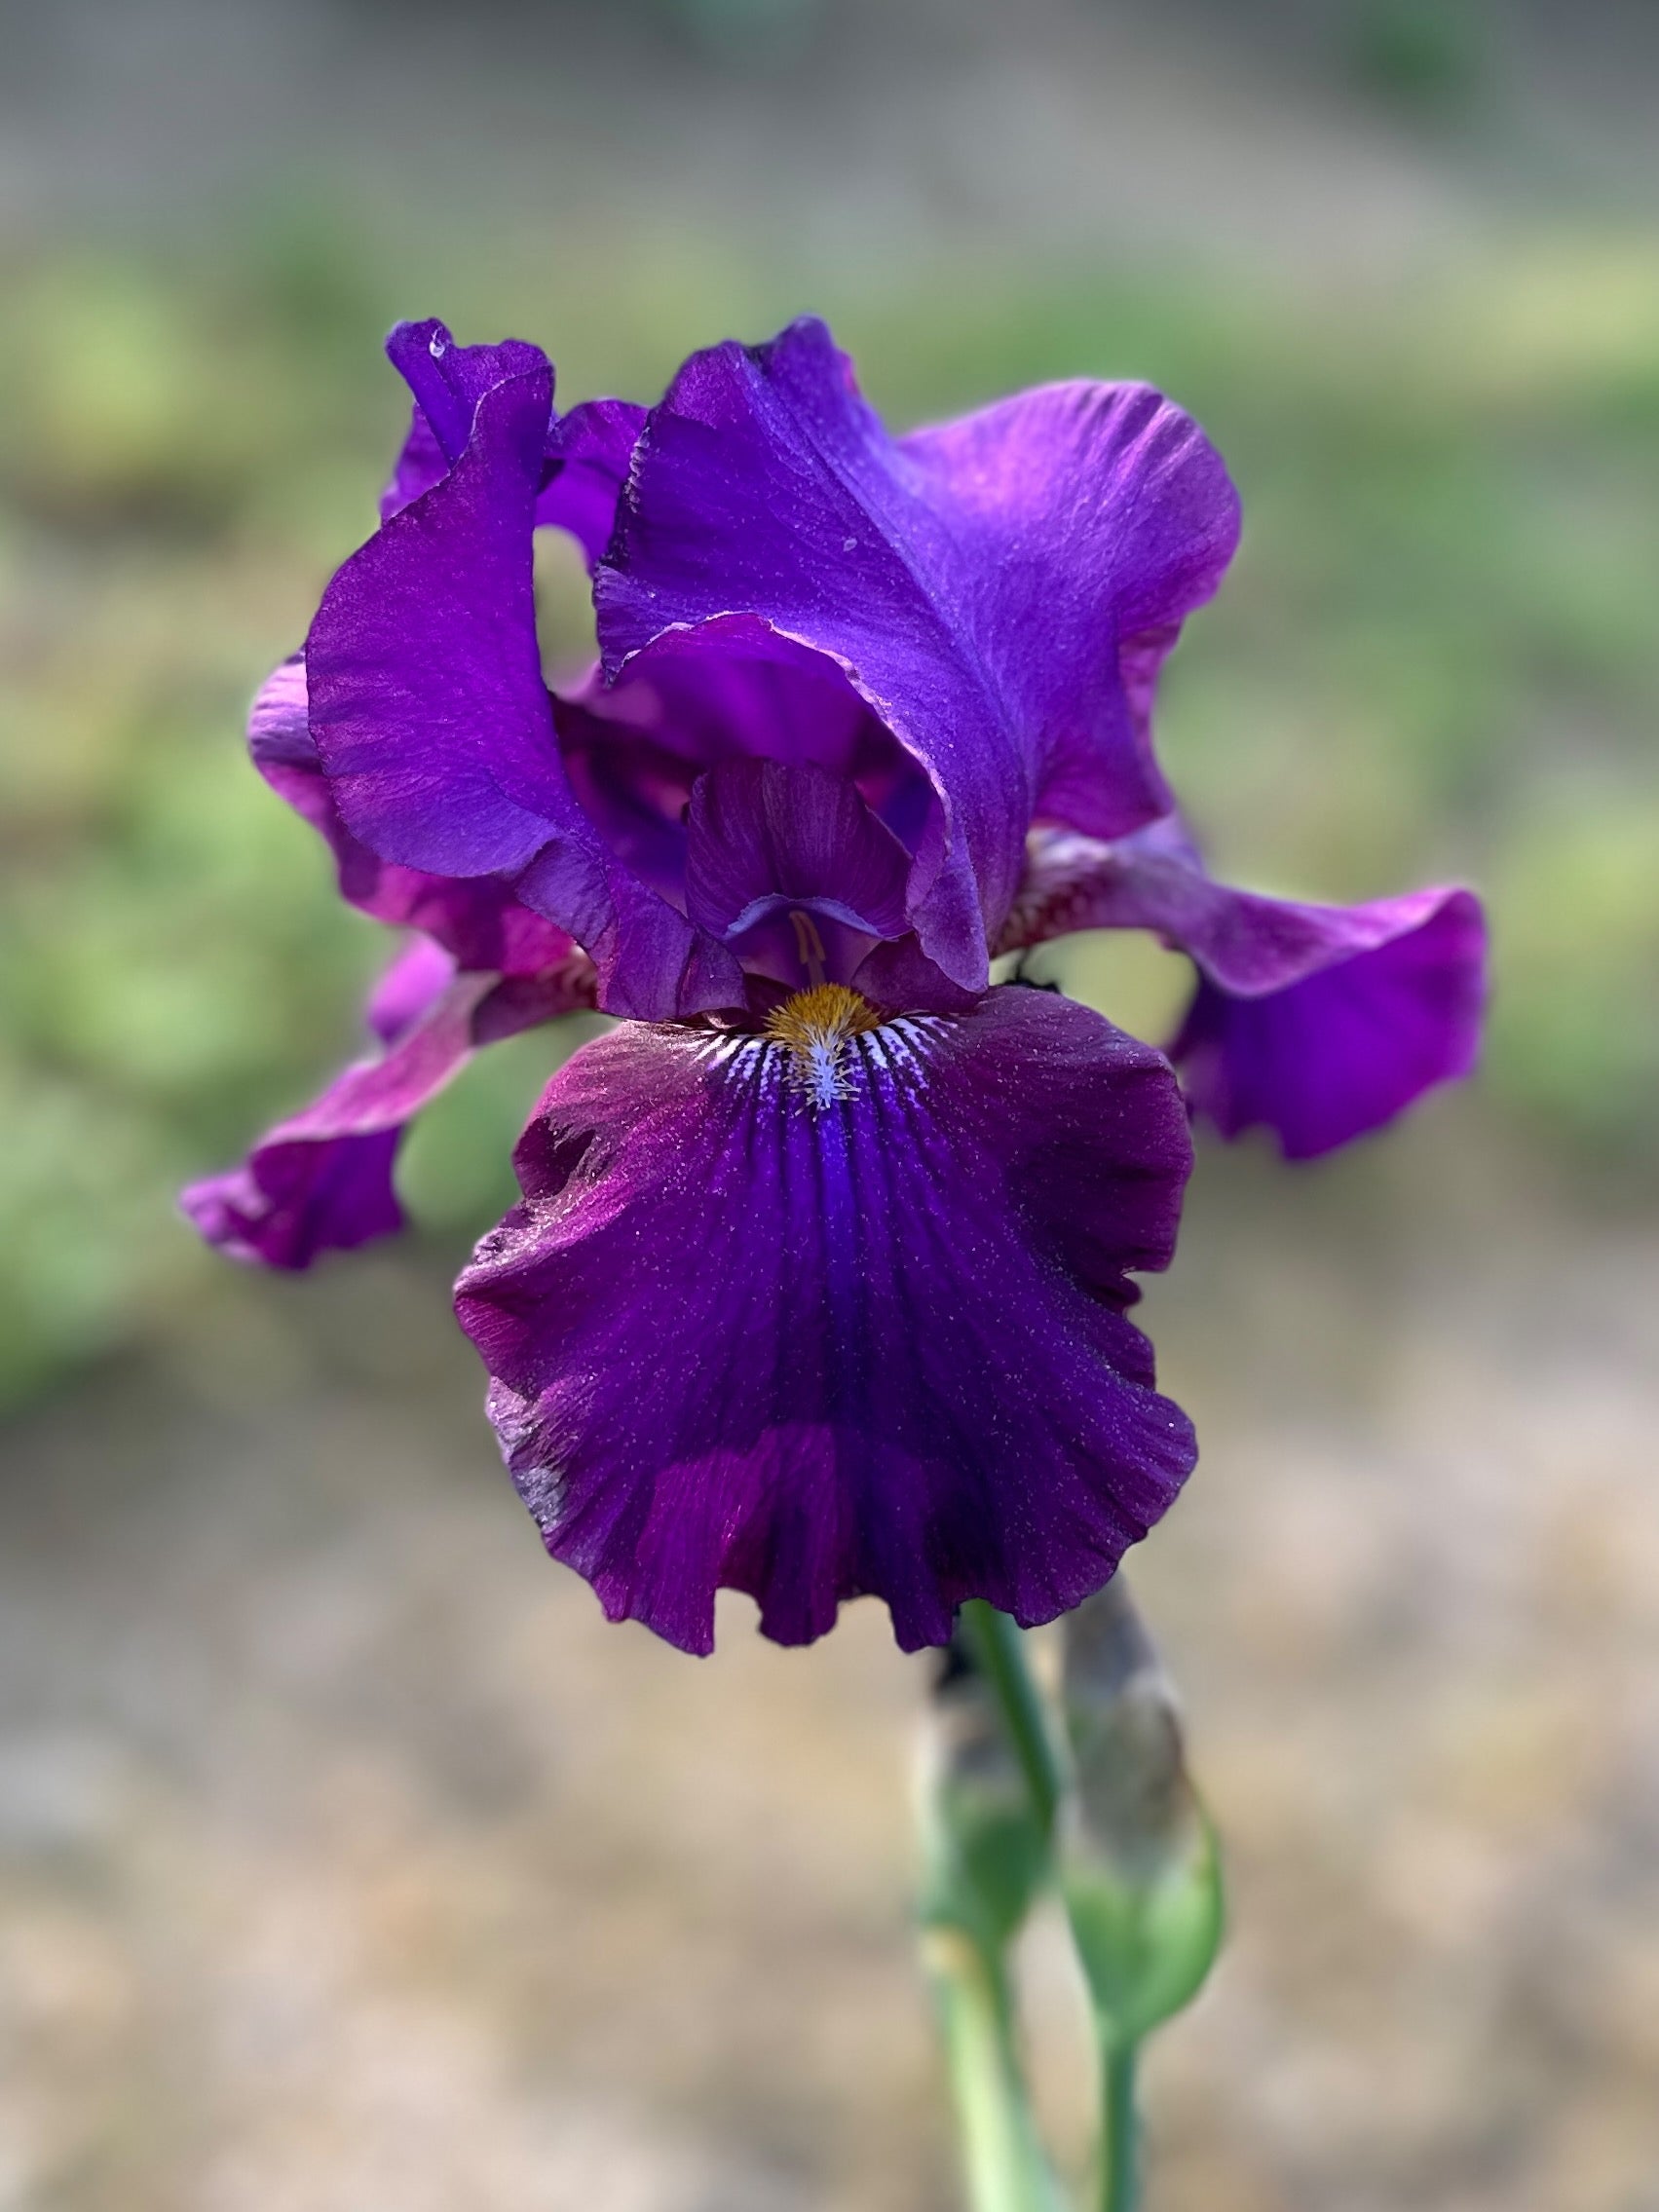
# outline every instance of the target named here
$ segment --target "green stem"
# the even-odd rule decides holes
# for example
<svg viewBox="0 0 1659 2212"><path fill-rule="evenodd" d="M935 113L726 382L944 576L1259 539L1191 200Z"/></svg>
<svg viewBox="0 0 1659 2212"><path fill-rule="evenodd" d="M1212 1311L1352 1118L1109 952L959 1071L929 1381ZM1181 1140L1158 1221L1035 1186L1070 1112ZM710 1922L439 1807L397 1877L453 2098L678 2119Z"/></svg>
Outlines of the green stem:
<svg viewBox="0 0 1659 2212"><path fill-rule="evenodd" d="M1101 2138L1098 2204L1101 2212L1134 2212L1139 2198L1139 2155L1136 2098L1137 2043L1114 2038L1101 2025Z"/></svg>
<svg viewBox="0 0 1659 2212"><path fill-rule="evenodd" d="M1051 1834L1062 1786L1062 1778L1043 1706L1026 1660L1022 1632L1013 1621L984 1600L972 1599L961 1605L961 1619L971 1639L977 1664L997 1695L1044 1836Z"/></svg>
<svg viewBox="0 0 1659 2212"><path fill-rule="evenodd" d="M958 2124L961 2159L971 2212L1061 2212L1028 2106L1013 2045L1007 1996L999 1966L963 1929L938 1924L924 1931L924 1955L934 1988Z"/></svg>

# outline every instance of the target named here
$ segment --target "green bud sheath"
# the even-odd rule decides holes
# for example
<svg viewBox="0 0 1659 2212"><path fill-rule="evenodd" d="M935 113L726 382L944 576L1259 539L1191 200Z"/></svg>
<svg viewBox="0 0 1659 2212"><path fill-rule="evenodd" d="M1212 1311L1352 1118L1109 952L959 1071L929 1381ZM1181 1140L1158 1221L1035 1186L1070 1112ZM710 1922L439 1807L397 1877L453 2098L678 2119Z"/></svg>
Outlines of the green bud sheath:
<svg viewBox="0 0 1659 2212"><path fill-rule="evenodd" d="M1175 1693L1120 1575L1065 1620L1063 1697L1075 1779L1061 1840L1061 1881L1076 1947L1104 2041L1128 2048L1190 2001L1204 1980L1219 1946L1223 1925L1222 1884L1214 1837L1187 1772Z"/></svg>
<svg viewBox="0 0 1659 2212"><path fill-rule="evenodd" d="M999 1955L1021 1926L1045 1877L1048 1842L1007 1731L998 1697L961 1639L947 1647L931 1700L924 1750L924 1888L922 1915L926 1923L965 1929L990 1954Z"/></svg>

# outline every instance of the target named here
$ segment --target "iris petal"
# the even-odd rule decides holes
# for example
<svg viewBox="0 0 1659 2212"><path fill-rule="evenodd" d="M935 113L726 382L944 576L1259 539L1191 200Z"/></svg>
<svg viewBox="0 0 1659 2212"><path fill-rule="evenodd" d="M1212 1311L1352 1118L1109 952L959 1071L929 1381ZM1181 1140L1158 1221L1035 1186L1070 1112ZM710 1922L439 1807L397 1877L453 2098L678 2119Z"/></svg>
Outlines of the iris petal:
<svg viewBox="0 0 1659 2212"><path fill-rule="evenodd" d="M1229 1138L1258 1123L1273 1129L1287 1157L1314 1157L1384 1124L1431 1086L1467 1075L1475 1064L1485 999L1486 931L1480 901L1465 888L1436 887L1345 908L1286 900L1236 890L1209 878L1175 817L1112 844L1055 830L1034 833L1025 881L999 945L1007 952L1082 928L1148 928L1191 956L1201 974L1197 995L1172 1050L1193 1105Z"/></svg>
<svg viewBox="0 0 1659 2212"><path fill-rule="evenodd" d="M1136 1294L1125 1271L1167 1263L1190 1155L1185 1116L1167 1063L1080 1006L1034 993L1002 989L964 1017L900 1017L848 1038L842 1084L814 1105L785 1044L755 1035L624 1025L576 1055L548 1088L516 1154L525 1202L484 1242L457 1287L458 1313L493 1375L492 1407L508 1461L552 1553L588 1577L611 1618L637 1618L686 1650L710 1649L717 1587L754 1594L766 1634L791 1644L824 1633L843 1599L870 1593L885 1599L905 1648L945 1641L960 1602L983 1595L1028 1624L1053 1617L1098 1587L1169 1504L1195 1455L1187 1418L1154 1391L1150 1346L1123 1315Z"/></svg>
<svg viewBox="0 0 1659 2212"><path fill-rule="evenodd" d="M963 629L996 673L1010 711L1037 749L1036 813L1100 836L1115 836L1163 813L1172 801L1152 753L1150 725L1158 672L1188 615L1212 597L1237 545L1238 500L1219 455L1193 420L1148 385L1075 380L1033 389L956 421L910 433L898 442L904 458L919 469L974 579Z"/></svg>
<svg viewBox="0 0 1659 2212"><path fill-rule="evenodd" d="M553 424L547 442L545 483L537 503L536 518L539 525L553 525L567 530L582 546L589 571L605 552L613 531L619 496L646 412L642 406L613 397L582 402Z"/></svg>
<svg viewBox="0 0 1659 2212"><path fill-rule="evenodd" d="M733 1003L741 994L735 961L706 941L619 860L576 803L561 762L536 637L532 568L534 513L550 394L546 366L515 372L476 400L467 446L440 483L391 520L331 580L306 644L311 729L335 805L350 833L383 860L429 874L466 878L497 874L530 906L581 943L594 959L608 1011L657 1017Z"/></svg>
<svg viewBox="0 0 1659 2212"><path fill-rule="evenodd" d="M483 345L458 346L440 319L397 323L387 339L386 352L412 393L410 431L380 503L381 520L387 520L439 480L468 445L477 402L486 393L513 376L542 373L547 379L547 413L551 412L551 372L542 350L517 339Z"/></svg>
<svg viewBox="0 0 1659 2212"><path fill-rule="evenodd" d="M895 938L905 931L905 886L911 861L903 846L871 810L850 781L807 764L751 759L727 761L699 777L691 797L688 821L687 908L697 924L723 939L733 938L780 908L810 908L874 937Z"/></svg>
<svg viewBox="0 0 1659 2212"><path fill-rule="evenodd" d="M409 431L380 501L380 517L385 522L440 480L467 446L477 400L509 377L547 366L540 350L515 340L488 346L458 347L440 320L397 324L387 341L387 352L413 394ZM578 539L590 569L606 548L613 527L618 497L646 409L634 403L607 397L582 402L561 418L551 413L550 408L536 523L562 527Z"/></svg>
<svg viewBox="0 0 1659 2212"><path fill-rule="evenodd" d="M455 972L453 961L434 944L419 939L398 956L370 996L366 1019L386 1050L348 1069L310 1106L267 1133L240 1168L196 1183L181 1193L180 1206L205 1239L238 1259L286 1270L304 1270L323 1251L353 1249L403 1226L393 1181L394 1161L407 1122L457 1074L475 1048L593 1003L592 966L580 955L537 977Z"/></svg>
<svg viewBox="0 0 1659 2212"><path fill-rule="evenodd" d="M335 857L341 894L348 902L384 922L420 929L452 954L459 967L532 976L576 956L572 937L519 901L509 884L494 877L449 878L383 861L348 830L334 802L309 729L304 658L297 655L278 667L257 694L249 720L248 738L251 757L268 783L323 837Z"/></svg>
<svg viewBox="0 0 1659 2212"><path fill-rule="evenodd" d="M672 624L695 625L739 610L835 657L883 722L927 769L947 813L951 848L914 918L923 948L956 984L983 988L986 928L995 933L1017 888L1025 830L1038 799L1097 833L1128 830L1168 806L1144 739L1152 674L1183 615L1211 593L1236 540L1237 503L1219 460L1190 420L1145 388L1073 385L1032 394L959 423L894 442L859 395L848 364L821 323L804 320L762 348L724 345L688 361L640 436L611 546L595 580L601 646L610 670Z"/></svg>
<svg viewBox="0 0 1659 2212"><path fill-rule="evenodd" d="M1386 1123L1433 1085L1469 1075L1476 1062L1483 1003L1485 932L1478 902L1466 891L1427 894L1433 903L1413 922L1407 901L1378 902L1409 909L1397 935L1274 993L1235 996L1203 980L1172 1049L1190 1102L1226 1137L1260 1124L1271 1128L1288 1159L1319 1156Z"/></svg>
<svg viewBox="0 0 1659 2212"><path fill-rule="evenodd" d="M755 841L744 832L731 855L722 855L708 819L700 824L698 897L686 874L693 789L706 773L714 777L701 811L718 789L733 793L764 764L774 800L789 794L798 805L771 809L795 859L820 848L809 900L842 936L833 972L848 973L876 937L903 937L910 951L904 988L889 1003L955 1006L968 996L917 950L910 920L938 880L946 848L943 810L926 775L827 656L788 641L751 617L734 616L663 634L630 657L611 686L595 677L578 695L555 700L560 741L573 789L614 851L711 936L730 942L735 919L755 896L764 899L785 880L767 870L755 881ZM736 949L746 971L792 983L802 979L787 926L744 934ZM847 837L825 842L822 833L837 811L820 804L825 791L840 789ZM962 920L963 943L978 942L983 926L972 902ZM724 893L743 878L735 904ZM752 807L738 812L754 828Z"/></svg>

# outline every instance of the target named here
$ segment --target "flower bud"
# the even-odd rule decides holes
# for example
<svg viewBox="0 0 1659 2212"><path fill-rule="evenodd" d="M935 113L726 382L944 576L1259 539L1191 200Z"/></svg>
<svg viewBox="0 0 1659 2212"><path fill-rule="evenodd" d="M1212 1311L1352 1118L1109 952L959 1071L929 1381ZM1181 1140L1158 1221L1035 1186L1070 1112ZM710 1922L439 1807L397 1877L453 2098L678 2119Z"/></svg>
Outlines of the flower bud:
<svg viewBox="0 0 1659 2212"><path fill-rule="evenodd" d="M1120 1575L1065 1620L1062 1692L1075 1778L1063 1824L1060 1877L1076 1947L1104 2036L1129 2045L1188 2003L1201 1984L1219 1947L1223 1918L1220 1868L1212 1831L1187 1773L1176 1695Z"/></svg>
<svg viewBox="0 0 1659 2212"><path fill-rule="evenodd" d="M998 1954L1020 1927L1043 1880L1048 1854L1044 1834L994 1691L975 1663L965 1634L960 1630L939 1660L924 1743L924 1922L961 1928L992 1955Z"/></svg>

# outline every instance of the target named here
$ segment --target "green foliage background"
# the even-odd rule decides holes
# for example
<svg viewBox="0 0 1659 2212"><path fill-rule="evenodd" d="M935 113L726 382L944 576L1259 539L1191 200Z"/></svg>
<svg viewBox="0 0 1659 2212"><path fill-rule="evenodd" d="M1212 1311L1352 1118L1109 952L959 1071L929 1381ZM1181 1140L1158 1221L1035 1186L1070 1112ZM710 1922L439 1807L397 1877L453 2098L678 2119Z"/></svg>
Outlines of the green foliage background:
<svg viewBox="0 0 1659 2212"><path fill-rule="evenodd" d="M486 272L466 249L428 245L418 266L291 208L172 256L58 250L4 268L11 336L0 357L0 1392L16 1398L207 1292L212 1267L170 1213L176 1183L227 1159L354 1046L357 994L386 949L376 927L338 908L321 852L245 766L240 729L253 684L300 637L325 574L366 533L404 406L377 341L397 314L443 312L464 336L532 335L558 358L565 399L607 388L649 398L690 345L765 331L809 304L832 314L876 400L899 422L954 410L1032 380L1078 373L1150 377L1205 419L1245 494L1246 544L1219 603L1195 619L1166 680L1162 751L1219 865L1265 886L1352 898L1466 873L1490 896L1498 978L1485 1096L1546 1158L1651 1190L1659 1154L1659 271L1640 241L1576 236L1515 245L1464 279L1363 303L1234 289L1208 271L1152 278L1088 266L934 268L921 283L800 300L777 273L675 236L498 250ZM507 1149L549 1061L547 1038L527 1038L475 1066L409 1145L403 1184L418 1219L452 1249L488 1222L508 1193ZM1069 979L1131 1021L1171 993L1083 950ZM548 631L562 651L583 646L580 581L551 570Z"/></svg>

